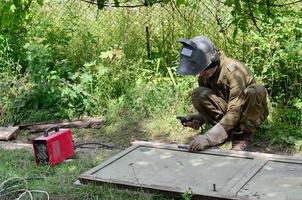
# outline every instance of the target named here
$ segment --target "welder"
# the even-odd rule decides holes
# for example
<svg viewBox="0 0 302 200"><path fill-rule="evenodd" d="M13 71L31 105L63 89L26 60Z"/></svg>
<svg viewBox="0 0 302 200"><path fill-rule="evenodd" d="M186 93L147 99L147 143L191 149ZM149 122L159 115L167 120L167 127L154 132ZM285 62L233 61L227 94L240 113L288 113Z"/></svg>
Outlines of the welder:
<svg viewBox="0 0 302 200"><path fill-rule="evenodd" d="M267 118L268 113L267 102L267 92L264 86L257 83L250 70L244 64L237 60L228 57L214 45L210 39L204 36L198 36L191 39L184 38L179 40L182 45L180 52L180 60L177 72L180 75L195 75L198 79L198 87L193 90L191 96L192 103L197 112L180 119L183 125L197 130L205 123L212 125L212 127L204 133L195 135L191 140L188 146L188 151L200 151L212 146L216 146L223 143L229 138L232 142L232 150L245 150L249 147L250 141L252 135L263 121Z"/></svg>

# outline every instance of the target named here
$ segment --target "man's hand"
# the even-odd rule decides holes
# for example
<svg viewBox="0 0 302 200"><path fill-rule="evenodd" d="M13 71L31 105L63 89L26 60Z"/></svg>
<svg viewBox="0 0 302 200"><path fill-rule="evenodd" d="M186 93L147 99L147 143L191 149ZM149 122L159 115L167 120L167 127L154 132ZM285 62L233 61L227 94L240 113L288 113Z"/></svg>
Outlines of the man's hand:
<svg viewBox="0 0 302 200"><path fill-rule="evenodd" d="M199 114L195 114L185 117L178 116L177 119L179 119L181 121L182 125L186 127L190 127L196 130L198 130L200 127L204 122L202 119L201 115L198 113Z"/></svg>
<svg viewBox="0 0 302 200"><path fill-rule="evenodd" d="M188 121L187 121L183 123L182 123L185 127L189 127L194 129L197 130L200 128L200 121L195 119L192 120Z"/></svg>
<svg viewBox="0 0 302 200"><path fill-rule="evenodd" d="M204 136L206 135L196 135L196 137L195 135L191 141L188 146L188 150L191 152L194 152L203 150L209 146L209 143L206 137Z"/></svg>
<svg viewBox="0 0 302 200"><path fill-rule="evenodd" d="M222 124L218 123L217 124L207 131L205 134L199 135L194 136L190 143L189 142L188 150L192 152L200 151L210 146L214 146L219 144L223 142L227 139L228 136L225 130L221 125Z"/></svg>

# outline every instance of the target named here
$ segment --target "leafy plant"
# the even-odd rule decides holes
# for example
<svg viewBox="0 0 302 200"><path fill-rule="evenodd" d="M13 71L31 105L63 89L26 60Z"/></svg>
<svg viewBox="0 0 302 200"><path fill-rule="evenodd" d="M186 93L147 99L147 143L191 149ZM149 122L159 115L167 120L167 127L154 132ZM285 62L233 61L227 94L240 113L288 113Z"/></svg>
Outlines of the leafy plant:
<svg viewBox="0 0 302 200"><path fill-rule="evenodd" d="M0 10L6 15L1 18L0 47L0 118L2 123L74 118L86 116L105 116L113 125L126 119L124 125L129 121L148 119L151 128L155 124L160 124L161 128L156 129L157 133L168 135L178 131L174 124L175 115L191 113L190 92L197 85L194 77L179 77L176 73L180 45L177 41L180 37L190 38L197 35L205 35L211 38L218 48L224 51L229 56L242 61L253 71L258 82L264 84L268 91L271 99L270 117L263 130L272 144L281 143L288 146L295 145L299 141L301 125L302 72L301 63L302 25L300 4L289 4L280 0L251 1L245 0L236 1L230 0L222 1L170 0L161 1L98 1L98 5L91 5L82 1L47 1L43 2L31 1L8 1L0 2Z"/></svg>

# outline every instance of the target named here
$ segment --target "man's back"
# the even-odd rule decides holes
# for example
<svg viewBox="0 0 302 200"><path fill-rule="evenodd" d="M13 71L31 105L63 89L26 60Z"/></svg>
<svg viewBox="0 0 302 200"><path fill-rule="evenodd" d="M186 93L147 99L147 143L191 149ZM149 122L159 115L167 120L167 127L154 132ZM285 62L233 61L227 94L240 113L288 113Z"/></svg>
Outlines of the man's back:
<svg viewBox="0 0 302 200"><path fill-rule="evenodd" d="M230 92L233 96L232 97L233 99L235 94L240 95L242 91L255 82L255 80L250 70L242 63L234 59L226 57L221 51L220 59L221 59L220 63L220 67L218 68L213 76L208 78L206 77L199 77L198 82L200 86L206 87L214 91L219 96L225 100L226 102L230 102ZM230 85L235 86L232 88L230 88Z"/></svg>

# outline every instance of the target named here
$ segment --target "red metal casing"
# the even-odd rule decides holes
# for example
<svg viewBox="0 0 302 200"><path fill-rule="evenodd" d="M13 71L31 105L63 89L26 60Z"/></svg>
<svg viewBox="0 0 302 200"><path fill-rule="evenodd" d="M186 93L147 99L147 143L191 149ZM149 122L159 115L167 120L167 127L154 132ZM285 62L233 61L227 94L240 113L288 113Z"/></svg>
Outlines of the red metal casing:
<svg viewBox="0 0 302 200"><path fill-rule="evenodd" d="M41 136L33 140L33 146L36 164L48 164L52 166L53 166L60 163L68 158L73 156L74 154L74 149L71 130L69 129L58 129L58 127L56 131L49 132L45 132L44 136Z"/></svg>

